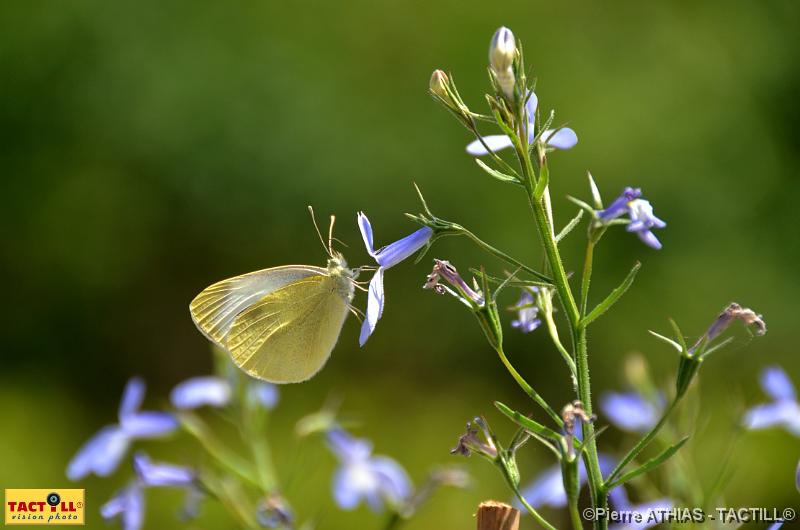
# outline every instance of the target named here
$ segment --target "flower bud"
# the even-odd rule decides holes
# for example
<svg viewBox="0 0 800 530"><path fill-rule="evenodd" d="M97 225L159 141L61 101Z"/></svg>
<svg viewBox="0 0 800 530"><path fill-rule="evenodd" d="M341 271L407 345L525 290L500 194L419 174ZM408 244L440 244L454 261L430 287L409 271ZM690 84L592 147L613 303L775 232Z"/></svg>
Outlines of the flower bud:
<svg viewBox="0 0 800 530"><path fill-rule="evenodd" d="M445 100L449 100L449 95L447 90L447 86L449 82L449 78L444 71L437 69L431 75L429 87L431 93Z"/></svg>
<svg viewBox="0 0 800 530"><path fill-rule="evenodd" d="M491 68L497 73L504 73L511 68L516 54L516 45L514 36L510 29L501 26L495 33L491 41L489 52L489 60Z"/></svg>

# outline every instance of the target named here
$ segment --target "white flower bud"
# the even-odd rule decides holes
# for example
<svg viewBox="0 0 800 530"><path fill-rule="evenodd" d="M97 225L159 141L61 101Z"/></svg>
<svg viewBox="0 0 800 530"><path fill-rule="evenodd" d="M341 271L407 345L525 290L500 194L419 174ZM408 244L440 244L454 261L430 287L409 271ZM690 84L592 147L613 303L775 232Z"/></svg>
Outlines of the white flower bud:
<svg viewBox="0 0 800 530"><path fill-rule="evenodd" d="M489 62L493 70L498 74L503 74L511 68L516 54L516 47L515 38L511 30L505 27L500 27L495 33L491 41L489 52Z"/></svg>
<svg viewBox="0 0 800 530"><path fill-rule="evenodd" d="M449 78L444 71L437 69L432 74L429 86L431 93L445 100L449 100L449 95L447 90L447 86L449 82Z"/></svg>

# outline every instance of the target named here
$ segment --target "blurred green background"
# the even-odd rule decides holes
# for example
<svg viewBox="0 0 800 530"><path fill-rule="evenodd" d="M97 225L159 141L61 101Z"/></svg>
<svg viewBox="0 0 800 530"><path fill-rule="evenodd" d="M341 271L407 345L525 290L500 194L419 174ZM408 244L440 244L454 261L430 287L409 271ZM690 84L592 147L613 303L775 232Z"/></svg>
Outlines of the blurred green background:
<svg viewBox="0 0 800 530"><path fill-rule="evenodd" d="M645 331L665 330L672 315L689 335L699 335L725 304L734 300L763 313L771 331L751 344L746 336L706 363L694 402L706 426L686 452L703 481L712 482L744 407L765 400L755 379L762 366L779 363L800 383L797 345L799 179L800 7L795 1L701 2L376 2L5 2L0 5L0 143L5 327L0 385L0 481L3 487L65 487L64 465L84 440L102 425L113 421L124 380L137 373L149 381L148 408L164 406L171 386L189 376L211 371L209 347L190 320L187 305L197 292L216 280L259 268L292 263L323 264L325 258L304 207L338 215L337 234L352 265L369 263L354 221L357 210L367 211L382 245L416 228L402 214L420 209L411 182L419 183L433 209L535 265L541 261L526 204L516 190L486 178L463 151L469 135L426 95L429 74L437 67L452 72L467 103L482 110L488 40L498 25L509 25L524 43L543 110L554 108L580 135L577 148L551 156L552 189L559 226L575 214L565 195L588 197L585 172L591 170L608 201L626 185L639 185L669 227L659 233L665 249L654 252L620 229L607 236L597 254L594 300L616 285L636 259L644 263L635 287L590 333L594 391L625 388L622 366L630 352L642 351L662 388L671 389L676 358ZM476 479L471 490L441 492L407 528L472 528L474 507L484 498L509 498L499 474L482 460L461 461L447 454L470 417L482 412L506 438L512 430L491 407L493 399L531 408L488 347L470 315L455 301L419 289L431 265L427 259L395 268L386 276L387 310L367 348L357 348L358 323L351 317L326 368L311 382L283 388L272 432L287 495L303 518L317 518L319 528L377 528L381 521L364 508L350 514L335 510L329 491L334 460L320 444L295 440L293 422L335 395L347 416L361 421L357 434L374 440L377 452L398 458L418 484L433 464L464 463ZM733 506L797 506L793 469L800 455L798 440L781 430L739 434L726 502ZM526 337L508 331L508 350L522 373L555 405L571 399L565 371L541 331ZM464 272L481 264L500 275L504 267L463 240L447 239L428 256L449 259ZM180 493L149 493L147 528L175 528ZM112 479L86 481L90 528L99 524L96 508L127 480L124 466ZM552 464L552 454L531 445L522 460L523 481ZM144 445L157 457L188 463L193 452L179 441ZM570 271L580 269L582 236L579 230L562 244ZM187 528L234 528L210 502L203 517ZM631 438L612 428L599 443L609 453L631 445ZM546 512L560 524L566 524L561 512Z"/></svg>

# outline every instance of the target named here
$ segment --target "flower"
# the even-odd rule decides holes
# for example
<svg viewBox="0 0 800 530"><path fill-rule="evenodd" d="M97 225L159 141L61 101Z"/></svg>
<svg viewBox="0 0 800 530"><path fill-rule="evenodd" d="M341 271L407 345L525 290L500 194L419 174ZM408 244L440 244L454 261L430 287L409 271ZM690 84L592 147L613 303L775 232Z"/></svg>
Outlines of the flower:
<svg viewBox="0 0 800 530"><path fill-rule="evenodd" d="M179 409L193 409L203 406L222 407L226 405L230 402L232 392L229 382L222 378L213 376L207 376L203 377L196 377L185 380L173 388L170 397L173 406Z"/></svg>
<svg viewBox="0 0 800 530"><path fill-rule="evenodd" d="M615 199L607 208L597 211L596 215L599 220L607 222L617 218L627 213L630 221L627 226L627 231L636 233L645 244L655 249L661 249L662 245L652 232L652 228L664 228L666 223L654 215L652 206L649 201L639 198L642 191L638 188L626 187L620 196Z"/></svg>
<svg viewBox="0 0 800 530"><path fill-rule="evenodd" d="M796 471L796 477L795 475L796 481L796 488L800 493L800 462L799 460L798 465Z"/></svg>
<svg viewBox="0 0 800 530"><path fill-rule="evenodd" d="M473 156L481 156L494 152L510 147L514 144L508 135L489 135L481 137L483 141L475 140L466 147L467 153ZM545 130L540 136L539 141L543 142L546 146L558 149L569 149L575 146L578 140L575 132L570 128L565 127L556 130L552 129ZM536 138L535 117L538 104L538 98L531 90L526 105L528 120L528 131L529 143L533 143Z"/></svg>
<svg viewBox="0 0 800 530"><path fill-rule="evenodd" d="M500 27L494 34L490 42L489 57L490 66L496 72L504 72L512 67L513 61L516 55L516 43L515 38L511 30L505 27Z"/></svg>
<svg viewBox="0 0 800 530"><path fill-rule="evenodd" d="M256 380L250 382L247 392L247 398L251 404L258 405L268 410L274 409L278 402L279 398L279 394L277 386L273 384L261 381L254 381Z"/></svg>
<svg viewBox="0 0 800 530"><path fill-rule="evenodd" d="M379 266L369 284L366 317L362 325L359 341L362 347L374 331L378 321L382 315L384 304L383 277L384 271L406 259L427 244L433 234L432 228L424 227L407 236L376 251L373 246L373 234L371 225L369 220L363 212L359 212L357 218L360 229L368 254L373 257Z"/></svg>
<svg viewBox="0 0 800 530"><path fill-rule="evenodd" d="M459 439L457 445L449 453L469 457L473 452L486 457L492 460L496 459L498 455L498 451L492 435L485 420L481 417L475 417L473 422L467 422L466 431ZM479 435L479 429L483 436L483 440Z"/></svg>
<svg viewBox="0 0 800 530"><path fill-rule="evenodd" d="M447 261L443 260L434 259L435 264L431 273L426 277L426 282L423 286L424 289L432 289L438 294L443 294L447 292L457 298L463 303L469 307L474 305L483 306L485 302L483 295L477 288L473 289L461 278L456 268ZM456 290L451 289L439 281L443 279Z"/></svg>
<svg viewBox="0 0 800 530"><path fill-rule="evenodd" d="M752 325L756 325L756 334L762 337L766 332L766 325L761 315L756 314L752 309L744 308L736 303L732 303L727 306L693 347L692 352L704 341L707 344L717 337L723 332L736 320L740 320L747 326Z"/></svg>
<svg viewBox="0 0 800 530"><path fill-rule="evenodd" d="M326 436L329 447L339 460L341 465L333 477L333 493L336 504L341 508L347 510L355 509L364 499L372 510L378 512L382 510L384 502L397 507L409 499L412 489L410 481L404 469L394 460L385 456L372 456L372 444L367 440L355 438L341 428L335 428L327 432Z"/></svg>
<svg viewBox="0 0 800 530"><path fill-rule="evenodd" d="M257 520L262 527L271 528L293 528L294 518L294 514L285 499L281 496L277 494L271 494L263 501L259 505L257 509Z"/></svg>
<svg viewBox="0 0 800 530"><path fill-rule="evenodd" d="M614 508L618 512L627 512L639 514L642 520L641 522L630 521L618 524L610 525L608 530L642 530L656 526L664 521L664 512L672 509L674 502L668 498L663 498L648 502L634 505L630 503L623 485L614 489L609 493L610 501Z"/></svg>
<svg viewBox="0 0 800 530"><path fill-rule="evenodd" d="M133 466L141 485L152 487L179 487L192 486L195 484L196 474L191 468L163 463L154 463L144 452L139 452L134 455L133 462Z"/></svg>
<svg viewBox="0 0 800 530"><path fill-rule="evenodd" d="M522 289L520 298L514 307L508 309L517 311L517 319L511 321L511 326L519 329L524 333L530 333L539 327L542 322L538 317L539 309L534 294L538 292L539 288L535 286L533 286Z"/></svg>
<svg viewBox="0 0 800 530"><path fill-rule="evenodd" d="M145 383L139 378L133 378L127 384L124 390L119 410L119 424L109 425L103 428L94 436L84 444L68 465L66 475L71 481L79 480L93 473L99 476L108 476L116 469L133 440L159 437L173 432L179 426L173 415L161 412L139 411L145 392Z"/></svg>
<svg viewBox="0 0 800 530"><path fill-rule="evenodd" d="M756 430L776 426L782 426L796 436L800 436L800 404L797 400L795 389L787 374L779 366L772 366L763 370L760 377L760 384L765 393L772 398L772 402L756 406L748 410L744 416L743 423L746 428Z"/></svg>
<svg viewBox="0 0 800 530"><path fill-rule="evenodd" d="M633 432L647 432L657 423L663 408L663 402L655 403L647 400L635 391L625 393L605 393L600 400L600 407L611 422L623 430Z"/></svg>
<svg viewBox="0 0 800 530"><path fill-rule="evenodd" d="M142 528L144 516L144 499L142 487L137 481L133 481L127 487L116 494L110 500L100 507L100 513L103 518L108 521L120 517L124 530L138 530Z"/></svg>

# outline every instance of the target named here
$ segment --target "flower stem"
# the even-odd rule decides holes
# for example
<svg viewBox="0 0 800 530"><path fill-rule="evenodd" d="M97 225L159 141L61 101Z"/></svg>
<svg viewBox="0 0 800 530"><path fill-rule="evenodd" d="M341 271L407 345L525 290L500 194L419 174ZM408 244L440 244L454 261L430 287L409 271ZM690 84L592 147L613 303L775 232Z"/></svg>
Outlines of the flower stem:
<svg viewBox="0 0 800 530"><path fill-rule="evenodd" d="M569 500L569 511L572 524L574 530L583 530L583 526L577 498L573 498Z"/></svg>
<svg viewBox="0 0 800 530"><path fill-rule="evenodd" d="M547 529L552 530L556 530L554 526L552 525L539 514L527 501L520 492L518 487L512 487L513 490L517 498L520 502L537 522L542 526Z"/></svg>
<svg viewBox="0 0 800 530"><path fill-rule="evenodd" d="M510 362L504 352L502 346L494 347L503 364L515 380L528 396L541 406L559 427L563 426L563 421L559 414L543 399L519 373Z"/></svg>

